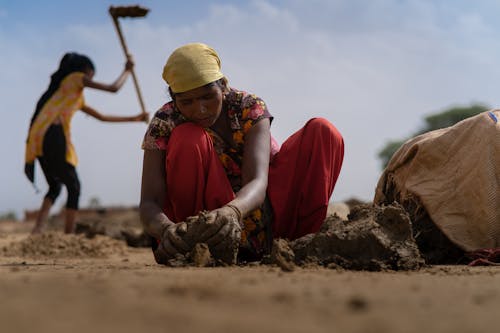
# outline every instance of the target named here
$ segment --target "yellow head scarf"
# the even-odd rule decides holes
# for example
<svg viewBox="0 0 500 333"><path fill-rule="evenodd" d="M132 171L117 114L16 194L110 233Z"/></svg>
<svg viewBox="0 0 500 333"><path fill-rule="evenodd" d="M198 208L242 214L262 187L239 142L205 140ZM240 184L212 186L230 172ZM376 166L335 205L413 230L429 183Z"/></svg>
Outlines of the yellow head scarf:
<svg viewBox="0 0 500 333"><path fill-rule="evenodd" d="M220 70L221 65L218 55L214 49L205 44L199 43L191 43L177 48L169 57L164 67L162 76L171 89L175 93L181 93L200 87L225 77Z"/></svg>

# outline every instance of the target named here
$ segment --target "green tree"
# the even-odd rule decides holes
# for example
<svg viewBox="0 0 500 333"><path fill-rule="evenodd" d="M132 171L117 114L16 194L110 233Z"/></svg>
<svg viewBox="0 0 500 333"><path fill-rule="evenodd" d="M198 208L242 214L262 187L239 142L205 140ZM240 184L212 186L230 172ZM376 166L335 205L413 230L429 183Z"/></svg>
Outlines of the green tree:
<svg viewBox="0 0 500 333"><path fill-rule="evenodd" d="M488 110L490 108L483 104L472 104L469 106L457 106L446 109L444 111L434 114L432 114L424 118L424 127L423 127L413 135L403 140L392 140L386 143L384 147L379 151L378 156L382 164L382 168L386 167L393 155L401 146L405 142L410 138L430 131L451 126L460 121Z"/></svg>
<svg viewBox="0 0 500 333"><path fill-rule="evenodd" d="M0 213L0 221L17 221L17 216L15 212L13 211L10 211L6 212Z"/></svg>
<svg viewBox="0 0 500 333"><path fill-rule="evenodd" d="M96 209L97 209L101 207L101 203L99 198L97 197L91 197L89 200L89 205L88 203L89 208Z"/></svg>

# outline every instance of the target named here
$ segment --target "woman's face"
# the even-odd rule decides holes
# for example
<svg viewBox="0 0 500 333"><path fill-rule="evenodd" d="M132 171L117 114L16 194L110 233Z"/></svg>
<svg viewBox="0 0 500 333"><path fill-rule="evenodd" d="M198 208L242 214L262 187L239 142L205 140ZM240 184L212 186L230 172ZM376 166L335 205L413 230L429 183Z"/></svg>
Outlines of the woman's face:
<svg viewBox="0 0 500 333"><path fill-rule="evenodd" d="M93 79L95 73L93 69L89 68L86 68L84 72L86 77L91 80L92 80L92 77Z"/></svg>
<svg viewBox="0 0 500 333"><path fill-rule="evenodd" d="M205 128L212 126L216 121L220 115L222 109L223 95L222 89L220 88L218 84L212 84L194 89L186 92L175 94L175 102L178 109L185 118Z"/></svg>

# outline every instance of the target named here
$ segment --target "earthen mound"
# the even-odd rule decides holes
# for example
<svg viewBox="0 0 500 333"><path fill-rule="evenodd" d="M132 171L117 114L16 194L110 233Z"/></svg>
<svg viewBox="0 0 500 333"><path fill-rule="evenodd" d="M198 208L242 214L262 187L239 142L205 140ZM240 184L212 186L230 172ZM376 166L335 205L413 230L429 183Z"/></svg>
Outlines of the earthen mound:
<svg viewBox="0 0 500 333"><path fill-rule="evenodd" d="M8 256L19 257L42 258L46 257L55 258L83 258L87 257L96 258L105 258L112 254L116 254L125 253L126 245L122 242L103 236L99 236L89 239L82 235L65 234L58 232L48 232L38 235L32 235L25 239L17 242L14 242L2 248L3 255Z"/></svg>
<svg viewBox="0 0 500 333"><path fill-rule="evenodd" d="M417 269L425 264L424 263L412 234L411 222L407 213L399 204L385 206L367 205L359 205L354 207L348 217L348 221L344 221L336 216L329 216L318 233L307 235L289 243L295 255L295 262L300 265L304 265L314 263L330 267L340 267L348 269L377 271L384 270L408 270Z"/></svg>

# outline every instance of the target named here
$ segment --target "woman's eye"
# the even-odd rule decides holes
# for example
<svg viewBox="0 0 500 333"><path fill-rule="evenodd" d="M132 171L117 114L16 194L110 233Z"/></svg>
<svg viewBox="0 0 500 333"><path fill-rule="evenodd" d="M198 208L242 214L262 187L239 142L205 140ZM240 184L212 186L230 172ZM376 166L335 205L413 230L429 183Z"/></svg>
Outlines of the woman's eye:
<svg viewBox="0 0 500 333"><path fill-rule="evenodd" d="M180 102L179 100L179 104L183 106L187 106L191 104L191 100L181 100Z"/></svg>

